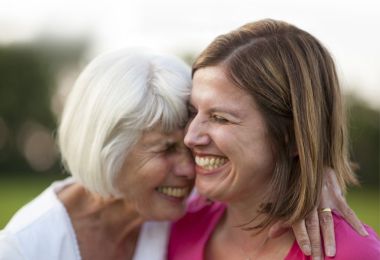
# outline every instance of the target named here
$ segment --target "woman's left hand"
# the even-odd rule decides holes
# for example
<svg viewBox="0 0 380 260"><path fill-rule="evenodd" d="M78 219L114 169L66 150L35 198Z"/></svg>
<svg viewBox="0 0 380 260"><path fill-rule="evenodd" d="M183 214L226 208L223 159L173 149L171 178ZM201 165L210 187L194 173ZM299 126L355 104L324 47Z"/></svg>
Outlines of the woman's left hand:
<svg viewBox="0 0 380 260"><path fill-rule="evenodd" d="M306 219L298 222L292 225L293 232L301 249L305 255L312 255L313 259L322 259L323 257L320 230L322 233L324 244L324 254L331 257L335 256L336 250L334 226L331 209L336 210L361 236L367 236L368 234L364 227L352 209L348 205L343 195L337 180L335 173L331 168L326 169L320 204L318 208L313 210ZM279 236L290 227L280 221L270 227L269 236L273 238Z"/></svg>

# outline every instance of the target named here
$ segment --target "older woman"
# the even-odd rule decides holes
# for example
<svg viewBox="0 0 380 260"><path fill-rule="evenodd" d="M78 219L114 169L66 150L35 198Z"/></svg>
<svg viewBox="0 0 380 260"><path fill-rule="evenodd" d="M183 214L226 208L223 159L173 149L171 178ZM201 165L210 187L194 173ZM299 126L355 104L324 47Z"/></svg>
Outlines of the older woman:
<svg viewBox="0 0 380 260"><path fill-rule="evenodd" d="M295 223L311 214L317 220L319 215L312 212L319 204L323 186L324 168L331 167L335 170L338 183L343 191L349 183L356 183L348 158L345 120L339 85L333 61L327 50L310 34L287 23L270 19L248 24L230 33L217 37L196 60L193 66L193 86L190 102L192 116L184 142L192 150L196 163L196 188L203 195L217 202L192 204L189 213L173 225L169 247L169 259L309 259L299 248L292 233L288 232L275 239L270 239L267 235L271 225L279 220ZM337 248L335 259L380 259L380 243L374 231L367 226L368 237L359 236L336 212L321 208L321 222L334 223ZM313 259L321 259L322 255L314 255ZM327 255L334 254L327 248Z"/></svg>
<svg viewBox="0 0 380 260"><path fill-rule="evenodd" d="M168 222L150 222L150 220L175 220L185 213L185 200L193 187L194 165L191 155L183 143L183 127L187 120L187 102L191 85L190 68L177 58L151 54L134 50L114 52L98 57L87 66L78 79L67 100L58 133L59 145L64 162L73 178L55 183L39 196L16 214L3 231L0 240L0 259L32 259L47 260L60 259L65 260L78 259L165 259L168 228Z"/></svg>

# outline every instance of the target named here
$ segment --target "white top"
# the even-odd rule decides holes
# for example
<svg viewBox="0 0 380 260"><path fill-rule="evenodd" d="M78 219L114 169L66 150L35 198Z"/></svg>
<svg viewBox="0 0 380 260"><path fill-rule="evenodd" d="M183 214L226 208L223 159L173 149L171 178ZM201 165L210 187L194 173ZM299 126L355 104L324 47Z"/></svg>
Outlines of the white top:
<svg viewBox="0 0 380 260"><path fill-rule="evenodd" d="M20 209L13 217L4 229L0 233L0 260L37 260L81 260L80 253L75 233L69 216L64 206L57 196L57 192L74 182L71 177L62 181L55 182L37 197L32 201ZM169 222L152 222L144 222L139 238L133 260L161 260L166 259L166 254L169 232Z"/></svg>

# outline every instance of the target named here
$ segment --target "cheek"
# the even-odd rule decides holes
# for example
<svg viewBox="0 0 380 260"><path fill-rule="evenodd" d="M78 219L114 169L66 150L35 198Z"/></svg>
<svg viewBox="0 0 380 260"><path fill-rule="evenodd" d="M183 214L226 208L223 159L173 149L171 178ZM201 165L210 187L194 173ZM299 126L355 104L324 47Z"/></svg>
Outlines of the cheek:
<svg viewBox="0 0 380 260"><path fill-rule="evenodd" d="M230 158L230 159L235 158L241 158L247 155L247 144L249 144L249 137L244 136L239 130L234 131L234 128L228 129L224 129L222 126L214 131L211 136L212 140L221 152L226 156Z"/></svg>
<svg viewBox="0 0 380 260"><path fill-rule="evenodd" d="M209 135L212 140L212 141L219 149L223 150L222 152L230 150L234 150L236 145L238 144L236 141L236 132L234 135L233 131L226 129L222 126L215 128L210 131Z"/></svg>
<svg viewBox="0 0 380 260"><path fill-rule="evenodd" d="M170 169L171 160L166 156L162 156L158 158L157 159L151 166L151 172L155 175L159 176L162 178L166 177L167 176Z"/></svg>
<svg viewBox="0 0 380 260"><path fill-rule="evenodd" d="M166 179L169 173L169 163L167 159L161 157L151 161L149 164L145 165L144 169L143 169L139 172L138 176L135 181L136 187L140 187L140 189L146 190L148 191L153 189L161 185Z"/></svg>
<svg viewBox="0 0 380 260"><path fill-rule="evenodd" d="M247 151L246 154L248 154L248 158L244 158L248 163L248 167L255 170L255 172L260 173L261 176L265 178L270 178L272 175L274 170L275 162L275 158L273 152L269 143L264 140L260 140L262 141L257 141L257 142L250 150L252 151Z"/></svg>
<svg viewBox="0 0 380 260"><path fill-rule="evenodd" d="M273 148L272 143L269 138L268 135L266 135L261 138L261 140L258 150L262 152L259 153L261 153L264 161L265 162L273 167L276 161L276 157Z"/></svg>
<svg viewBox="0 0 380 260"><path fill-rule="evenodd" d="M147 162L140 168L132 172L133 171L127 172L129 173L119 180L119 187L121 187L123 195L125 199L132 202L138 208L140 212L145 212L149 209L155 208L156 198L157 194L155 190L158 186L165 185L166 181L170 178L171 168L173 164L174 159L169 156L160 155L154 158Z"/></svg>
<svg viewBox="0 0 380 260"><path fill-rule="evenodd" d="M117 184L124 197L128 200L135 200L139 201L143 197L145 198L150 195L156 186L159 181L160 175L160 169L155 165L148 164L143 166L143 167L136 171L130 171L127 173L120 173L125 175L118 179L118 183Z"/></svg>
<svg viewBox="0 0 380 260"><path fill-rule="evenodd" d="M242 131L239 133L234 133L227 135L225 134L221 136L220 141L220 149L222 149L230 159L236 162L240 166L238 167L248 168L265 171L267 173L273 170L275 160L271 145L267 138L264 134L260 134L254 135L250 132L246 133Z"/></svg>

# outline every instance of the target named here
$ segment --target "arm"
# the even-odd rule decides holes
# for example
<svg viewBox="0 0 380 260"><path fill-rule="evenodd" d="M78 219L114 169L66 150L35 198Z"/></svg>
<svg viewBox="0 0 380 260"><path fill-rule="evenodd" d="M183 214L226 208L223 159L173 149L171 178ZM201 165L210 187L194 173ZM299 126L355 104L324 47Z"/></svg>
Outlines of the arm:
<svg viewBox="0 0 380 260"><path fill-rule="evenodd" d="M306 219L292 225L292 228L297 241L301 249L305 255L312 255L314 259L322 259L322 251L320 231L321 229L324 240L325 255L329 256L335 256L336 248L333 221L331 211L322 210L328 208L336 210L361 236L367 236L368 234L353 210L348 205L343 195L333 170L328 168L326 171L321 197L321 201L319 207L312 212ZM269 237L276 237L283 233L287 228L285 224L281 222L279 222L272 226L269 232Z"/></svg>
<svg viewBox="0 0 380 260"><path fill-rule="evenodd" d="M14 259L15 260L21 260L25 259L22 255L15 241L12 240L10 236L7 236L4 231L0 232L0 260Z"/></svg>

